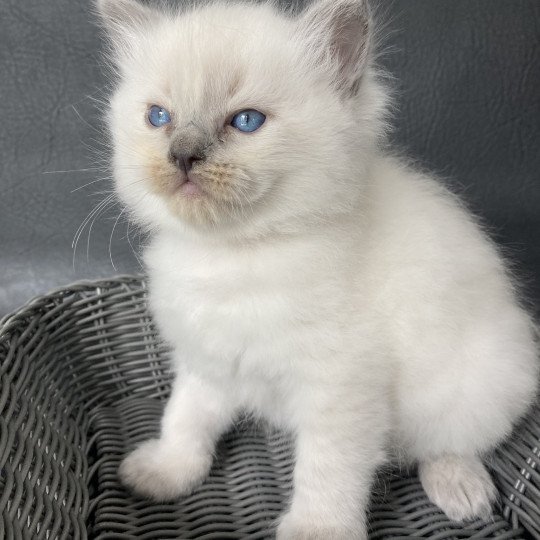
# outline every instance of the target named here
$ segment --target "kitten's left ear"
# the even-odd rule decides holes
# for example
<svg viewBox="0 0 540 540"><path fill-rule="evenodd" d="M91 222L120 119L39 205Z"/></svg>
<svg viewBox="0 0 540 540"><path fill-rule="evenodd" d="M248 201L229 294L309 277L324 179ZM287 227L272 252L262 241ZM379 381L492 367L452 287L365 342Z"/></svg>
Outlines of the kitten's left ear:
<svg viewBox="0 0 540 540"><path fill-rule="evenodd" d="M300 17L298 29L303 39L308 43L310 54L316 54L315 61L333 72L338 89L346 95L354 94L357 90L359 81L367 64L371 45L371 26L370 11L366 0L315 0Z"/></svg>
<svg viewBox="0 0 540 540"><path fill-rule="evenodd" d="M128 40L149 25L159 20L160 16L157 11L134 0L96 0L95 4L99 15L110 37L115 45L125 45Z"/></svg>

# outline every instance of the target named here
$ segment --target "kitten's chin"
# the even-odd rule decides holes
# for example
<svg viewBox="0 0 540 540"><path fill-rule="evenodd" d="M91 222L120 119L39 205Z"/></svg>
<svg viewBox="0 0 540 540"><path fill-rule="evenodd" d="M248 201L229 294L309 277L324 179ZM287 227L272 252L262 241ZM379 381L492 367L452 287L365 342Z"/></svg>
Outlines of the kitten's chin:
<svg viewBox="0 0 540 540"><path fill-rule="evenodd" d="M198 228L206 229L213 228L217 225L223 225L230 221L233 208L230 202L221 200L204 183L201 179L194 176L187 179L180 184L177 184L174 190L166 194L161 194L171 215L185 224Z"/></svg>

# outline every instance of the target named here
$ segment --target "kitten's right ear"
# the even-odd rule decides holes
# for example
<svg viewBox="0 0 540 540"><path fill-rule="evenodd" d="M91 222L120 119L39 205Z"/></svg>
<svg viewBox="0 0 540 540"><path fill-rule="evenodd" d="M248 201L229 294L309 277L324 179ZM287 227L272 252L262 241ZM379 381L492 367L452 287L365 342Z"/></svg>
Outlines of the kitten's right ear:
<svg viewBox="0 0 540 540"><path fill-rule="evenodd" d="M314 0L300 16L298 24L298 34L307 44L307 52L318 64L323 66L334 75L337 88L345 95L354 94L358 87L358 83L369 60L372 39L371 18L368 0Z"/></svg>
<svg viewBox="0 0 540 540"><path fill-rule="evenodd" d="M157 11L134 0L96 0L96 4L97 12L101 19L106 30L113 43L117 48L123 46L134 36L135 36L151 23L156 22L160 19L160 15Z"/></svg>

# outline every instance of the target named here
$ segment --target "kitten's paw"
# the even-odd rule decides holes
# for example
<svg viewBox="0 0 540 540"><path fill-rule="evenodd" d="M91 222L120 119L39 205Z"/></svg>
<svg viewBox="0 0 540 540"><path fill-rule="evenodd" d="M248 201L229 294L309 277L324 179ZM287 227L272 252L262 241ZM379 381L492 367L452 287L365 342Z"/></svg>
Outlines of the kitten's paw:
<svg viewBox="0 0 540 540"><path fill-rule="evenodd" d="M144 443L126 457L121 463L118 473L122 483L137 494L160 501L170 500L189 493L202 482L208 474L212 463L212 456L208 454L204 455L176 446L167 445L157 438Z"/></svg>
<svg viewBox="0 0 540 540"><path fill-rule="evenodd" d="M421 463L419 467L419 476L423 487L431 501L444 511L451 520L459 522L467 521L477 518L490 519L492 511L492 503L496 500L497 492L492 480L480 459L473 457L467 458L453 455L449 455L432 461Z"/></svg>
<svg viewBox="0 0 540 540"><path fill-rule="evenodd" d="M360 524L353 528L337 525L321 524L321 515L317 520L307 517L297 516L291 512L284 516L277 530L276 540L367 540L368 536L365 527Z"/></svg>

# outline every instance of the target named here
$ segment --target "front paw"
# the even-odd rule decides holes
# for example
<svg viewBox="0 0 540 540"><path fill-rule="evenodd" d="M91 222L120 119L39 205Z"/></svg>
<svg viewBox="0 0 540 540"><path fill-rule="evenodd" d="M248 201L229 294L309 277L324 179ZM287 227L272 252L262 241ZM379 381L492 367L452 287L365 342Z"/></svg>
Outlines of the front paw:
<svg viewBox="0 0 540 540"><path fill-rule="evenodd" d="M291 512L284 516L277 530L276 540L367 540L368 536L365 526L360 523L353 526L349 526L337 524L324 523L320 516L311 520L308 516L298 516Z"/></svg>
<svg viewBox="0 0 540 540"><path fill-rule="evenodd" d="M201 484L208 474L212 463L212 456L208 454L202 454L190 448L185 448L180 445L173 445L158 439L153 439L142 444L122 461L118 473L122 483L137 494L160 501L171 500L190 493L196 487Z"/></svg>

